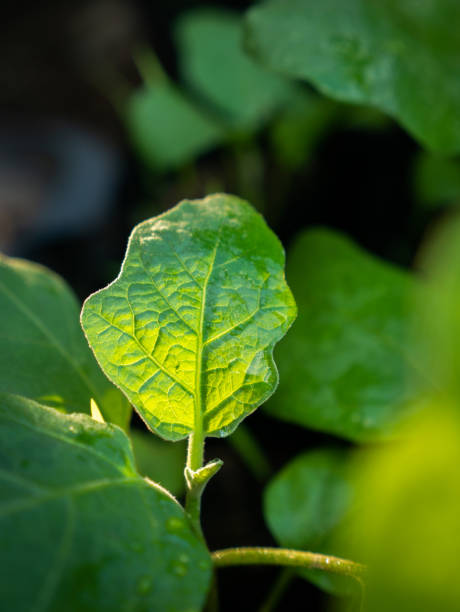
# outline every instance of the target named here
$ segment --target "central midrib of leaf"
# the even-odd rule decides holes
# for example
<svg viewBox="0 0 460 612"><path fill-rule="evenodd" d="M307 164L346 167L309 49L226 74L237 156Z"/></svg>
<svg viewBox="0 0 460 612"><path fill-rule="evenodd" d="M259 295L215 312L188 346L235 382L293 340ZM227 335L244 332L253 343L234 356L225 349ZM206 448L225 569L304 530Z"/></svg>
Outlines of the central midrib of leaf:
<svg viewBox="0 0 460 612"><path fill-rule="evenodd" d="M124 391L150 429L169 440L190 439L189 468L196 470L201 465L204 436L228 436L242 419L263 403L276 387L277 375L273 360L273 345L284 335L295 316L295 305L284 278L284 254L281 246L263 220L246 202L224 194L217 194L201 200L183 202L160 217L146 220L133 230L120 275L105 288L89 297L83 306L82 324L90 344L107 376Z"/></svg>
<svg viewBox="0 0 460 612"><path fill-rule="evenodd" d="M210 260L209 267L202 289L202 296L200 308L200 313L199 326L197 336L195 371L194 412L194 434L199 441L203 435L203 414L204 410L202 392L202 384L203 354L203 348L204 344L203 339L205 319L207 287L213 270L219 244L220 240L221 226L218 231L216 241ZM193 466L192 464L191 469L198 469L199 465Z"/></svg>

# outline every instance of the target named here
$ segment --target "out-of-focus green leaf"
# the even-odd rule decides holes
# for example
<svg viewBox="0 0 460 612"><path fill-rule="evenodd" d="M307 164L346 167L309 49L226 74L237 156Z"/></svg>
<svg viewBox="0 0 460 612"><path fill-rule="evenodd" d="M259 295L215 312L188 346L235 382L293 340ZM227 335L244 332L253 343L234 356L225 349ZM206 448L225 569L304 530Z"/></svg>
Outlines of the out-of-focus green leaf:
<svg viewBox="0 0 460 612"><path fill-rule="evenodd" d="M327 99L305 91L300 91L297 95L273 124L270 131L271 140L274 153L280 162L295 170L307 164L319 140L332 125L339 112L339 106Z"/></svg>
<svg viewBox="0 0 460 612"><path fill-rule="evenodd" d="M119 277L107 287L89 297L82 308L82 324L90 344L106 375L123 390L148 426L166 439L179 440L194 432L200 438L205 435L224 436L230 434L242 419L253 411L273 393L278 381L277 373L272 354L275 343L286 333L296 314L295 302L284 278L284 252L280 243L261 217L250 205L236 197L221 194L194 201L184 201L163 215L141 223L133 231Z"/></svg>
<svg viewBox="0 0 460 612"><path fill-rule="evenodd" d="M271 473L271 466L268 458L259 442L248 427L248 426L241 422L239 426L228 439L229 443L256 480L263 483L267 481Z"/></svg>
<svg viewBox="0 0 460 612"><path fill-rule="evenodd" d="M394 117L412 134L423 143L434 150L452 153L460 151L460 74L458 68L460 60L460 3L456 0L321 0L268 0L250 9L247 17L248 47L263 63L279 73L308 80L326 95L344 101L374 105Z"/></svg>
<svg viewBox="0 0 460 612"><path fill-rule="evenodd" d="M296 93L277 118L271 124L270 135L273 152L279 162L287 166L292 170L297 170L308 164L321 140L333 129L339 126L343 129L350 128L354 129L377 130L385 129L390 121L388 117L376 109L368 106L359 106L339 103L321 95L299 88Z"/></svg>
<svg viewBox="0 0 460 612"><path fill-rule="evenodd" d="M217 123L190 100L175 86L165 81L160 81L156 84L147 85L137 91L130 97L125 113L125 119L130 137L138 155L145 165L155 170L166 170L176 168L193 160L198 156L219 144L225 135Z"/></svg>
<svg viewBox="0 0 460 612"><path fill-rule="evenodd" d="M370 568L367 584L364 612L439 612L458 612L460 596L458 576L460 493L458 470L460 459L460 419L458 410L460 398L460 353L457 340L460 330L460 219L452 216L434 233L419 258L429 290L424 293L415 308L414 349L418 350L417 357L436 385L437 389L421 387L424 411L417 418L407 424L399 443L368 455L361 453L356 460L355 488L361 507L359 513L351 512L353 538L346 533L339 534L337 544L345 549L343 554L365 561Z"/></svg>
<svg viewBox="0 0 460 612"><path fill-rule="evenodd" d="M130 436L138 472L164 487L174 495L179 496L183 494L185 485L184 474L184 467L186 463L186 449L184 443L180 442L173 444L168 443L154 435L137 430L131 429Z"/></svg>
<svg viewBox="0 0 460 612"><path fill-rule="evenodd" d="M414 189L417 200L426 208L435 208L460 204L460 163L456 160L449 159L422 152L416 159L414 170Z"/></svg>
<svg viewBox="0 0 460 612"><path fill-rule="evenodd" d="M90 413L90 399L95 400L105 420L127 427L132 410L125 398L103 375L88 347L79 323L79 306L73 293L64 281L50 270L31 262L2 256L0 260L0 392L19 394L68 412L76 411Z"/></svg>
<svg viewBox="0 0 460 612"><path fill-rule="evenodd" d="M420 289L412 275L368 254L342 235L324 229L313 229L302 234L289 254L287 270L288 279L299 306L299 316L292 333L280 344L277 353L280 375L280 387L266 408L273 415L292 422L354 440L364 442L391 436L394 425L411 409L421 378L425 381L425 374L417 360L417 352L411 347L412 303L413 293Z"/></svg>
<svg viewBox="0 0 460 612"><path fill-rule="evenodd" d="M361 504L359 513L353 513L354 526L351 539L348 530L339 537L339 546L349 546L345 554L363 561L369 565L364 612L458 612L460 599L460 583L458 579L458 552L460 548L460 481L458 473L460 462L460 427L457 408L453 409L437 401L422 418L411 424L402 442L388 446L368 456L361 451L356 463L356 495Z"/></svg>
<svg viewBox="0 0 460 612"><path fill-rule="evenodd" d="M337 549L334 534L337 530L345 528L346 518L353 499L353 491L348 475L348 451L335 449L324 449L308 452L297 457L278 473L265 490L264 499L264 514L271 532L281 546L340 556L342 551ZM300 570L300 574L327 591L337 594L347 594L356 591L356 585L350 579L314 570Z"/></svg>
<svg viewBox="0 0 460 612"><path fill-rule="evenodd" d="M460 336L460 216L448 218L432 235L430 240L419 256L420 265L424 268L425 276L429 282L430 292L423 295L416 305L417 326L414 330L414 343L419 350L419 358L424 364L424 369L430 372L430 378L436 382L437 387L460 403L460 348L458 340Z"/></svg>
<svg viewBox="0 0 460 612"><path fill-rule="evenodd" d="M192 532L183 510L165 490L141 478L136 472L129 440L119 428L100 423L83 414L65 415L24 398L2 395L0 399L0 589L3 607L10 612L38 611L43 612L112 612L117 609L138 612L201 610L211 575L211 560L205 547Z"/></svg>
<svg viewBox="0 0 460 612"><path fill-rule="evenodd" d="M291 82L259 66L242 49L242 18L236 13L222 9L201 8L182 15L177 23L176 38L180 56L180 62L183 78L191 88L211 102L223 113L230 125L240 128L255 129L270 117L272 113L289 100L295 88Z"/></svg>

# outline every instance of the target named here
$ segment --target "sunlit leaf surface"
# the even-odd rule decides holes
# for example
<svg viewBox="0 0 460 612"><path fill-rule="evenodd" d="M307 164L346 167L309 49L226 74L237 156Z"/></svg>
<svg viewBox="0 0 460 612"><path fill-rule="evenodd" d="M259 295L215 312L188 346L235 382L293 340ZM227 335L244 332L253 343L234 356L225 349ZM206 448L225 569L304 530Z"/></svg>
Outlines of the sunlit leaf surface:
<svg viewBox="0 0 460 612"><path fill-rule="evenodd" d="M73 293L63 280L48 269L27 261L1 256L0 262L0 392L19 394L68 412L77 411L90 413L90 399L94 399L105 419L125 427L129 420L131 409L126 399L103 375L88 347L79 323L79 306Z"/></svg>
<svg viewBox="0 0 460 612"><path fill-rule="evenodd" d="M2 607L9 612L111 612L118 610L137 612L177 612L201 610L210 577L210 557L204 546L193 534L182 509L170 495L136 473L128 439L120 429L96 421L85 415L65 415L20 397L2 395L0 401L0 587Z"/></svg>
<svg viewBox="0 0 460 612"><path fill-rule="evenodd" d="M460 57L460 3L456 0L287 0L268 0L250 9L247 18L247 46L263 63L279 73L307 80L327 95L343 101L374 105L394 117L419 140L432 149L452 153L460 151L460 74L458 68Z"/></svg>
<svg viewBox="0 0 460 612"><path fill-rule="evenodd" d="M313 229L302 234L289 254L287 276L299 306L299 317L292 331L278 347L277 356L280 372L280 387L266 408L271 414L289 421L358 441L368 441L391 436L395 424L410 412L420 384L426 385L430 377L412 343L412 314L414 293L420 290L415 278L408 273L370 255L339 234L329 230Z"/></svg>
<svg viewBox="0 0 460 612"><path fill-rule="evenodd" d="M223 436L232 432L240 421L268 398L274 391L278 378L272 355L274 344L284 335L295 316L295 304L284 278L284 252L278 240L250 205L234 196L216 195L201 200L185 201L161 216L143 222L133 230L120 275L112 284L88 298L82 312L82 323L90 344L103 370L126 394L147 424L165 438L177 441L194 432L205 435Z"/></svg>

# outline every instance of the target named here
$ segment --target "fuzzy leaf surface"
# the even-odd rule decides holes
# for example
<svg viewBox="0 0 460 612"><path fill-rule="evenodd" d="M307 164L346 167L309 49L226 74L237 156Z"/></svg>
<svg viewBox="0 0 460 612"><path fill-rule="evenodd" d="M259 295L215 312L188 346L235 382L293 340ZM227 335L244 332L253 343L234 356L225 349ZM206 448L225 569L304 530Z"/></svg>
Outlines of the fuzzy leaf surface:
<svg viewBox="0 0 460 612"><path fill-rule="evenodd" d="M412 345L412 301L422 288L411 274L371 255L340 234L324 229L311 229L301 235L289 255L287 274L299 307L299 317L292 332L279 346L277 355L280 371L280 388L266 408L272 415L311 428L361 442L391 437L396 424L412 410L420 387L432 384L419 353Z"/></svg>
<svg viewBox="0 0 460 612"><path fill-rule="evenodd" d="M373 105L397 119L416 138L431 149L452 154L460 151L460 77L458 67L460 59L460 5L458 0L323 0L268 0L250 9L247 17L248 35L248 47L263 63L279 73L309 81L325 94L341 101Z"/></svg>
<svg viewBox="0 0 460 612"><path fill-rule="evenodd" d="M214 195L202 200L184 201L163 215L141 223L133 230L119 277L110 285L89 297L82 310L82 323L89 342L101 366L109 378L122 389L149 427L166 439L177 440L195 432L201 435L222 436L230 434L242 419L253 411L273 393L278 381L277 371L272 356L274 344L285 334L296 314L295 303L284 278L284 252L277 238L250 205L234 196Z"/></svg>
<svg viewBox="0 0 460 612"><path fill-rule="evenodd" d="M18 394L44 403L66 412L76 411L90 413L90 398L94 399L106 421L126 427L132 410L126 399L104 376L87 345L79 323L79 305L72 291L60 277L46 268L28 261L2 256L0 260L0 310L2 314L0 322L0 392Z"/></svg>
<svg viewBox="0 0 460 612"><path fill-rule="evenodd" d="M193 533L181 507L165 490L136 474L129 440L119 428L98 422L83 414L66 415L21 397L2 395L0 399L0 589L3 607L10 612L30 610L37 612L112 612L116 610L129 610L133 612L182 612L186 610L201 610L209 583L211 567L209 553Z"/></svg>

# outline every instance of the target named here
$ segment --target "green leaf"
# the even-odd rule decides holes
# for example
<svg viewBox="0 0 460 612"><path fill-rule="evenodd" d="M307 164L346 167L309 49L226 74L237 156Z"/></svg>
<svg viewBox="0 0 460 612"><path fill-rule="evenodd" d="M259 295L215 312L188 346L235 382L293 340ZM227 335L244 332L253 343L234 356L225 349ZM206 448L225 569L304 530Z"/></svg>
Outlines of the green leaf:
<svg viewBox="0 0 460 612"><path fill-rule="evenodd" d="M293 93L295 87L289 81L272 73L257 65L242 49L242 18L236 13L221 9L200 8L182 15L176 25L176 37L179 53L181 72L186 83L198 93L211 102L226 116L228 122L236 127L254 129L269 118L279 107L286 103Z"/></svg>
<svg viewBox="0 0 460 612"><path fill-rule="evenodd" d="M413 178L415 195L418 201L426 209L435 209L445 206L454 206L460 204L460 164L458 160L448 159L423 152L416 158Z"/></svg>
<svg viewBox="0 0 460 612"><path fill-rule="evenodd" d="M460 352L458 340L460 332L460 217L456 215L449 218L432 233L431 240L421 251L418 260L423 269L429 290L417 300L414 317L418 334L414 341L418 356L425 370L430 372L430 377L443 392L458 403L460 399ZM422 394L426 395L434 390L427 388L421 388Z"/></svg>
<svg viewBox="0 0 460 612"><path fill-rule="evenodd" d="M156 84L145 86L134 93L129 100L125 113L127 128L137 153L147 167L158 170L166 170L178 167L192 161L198 156L219 144L225 135L219 125L191 101L177 88L165 80Z"/></svg>
<svg viewBox="0 0 460 612"><path fill-rule="evenodd" d="M162 488L140 477L136 472L128 437L117 427L99 423L83 414L65 415L24 398L3 395L0 399L0 491L0 589L4 609L13 612L31 610L43 612L112 612L117 609L138 612L200 610L206 594L211 572L211 560L205 547L194 535L179 504Z"/></svg>
<svg viewBox="0 0 460 612"><path fill-rule="evenodd" d="M261 61L276 72L309 81L325 94L342 101L373 105L397 119L409 132L431 149L451 153L460 152L460 78L458 68L460 57L460 5L457 0L426 0L422 2L393 0L370 1L366 0L269 0L250 9L247 17L248 47Z"/></svg>
<svg viewBox="0 0 460 612"><path fill-rule="evenodd" d="M170 444L148 432L144 432L132 429L129 435L132 444L138 472L143 475L158 483L176 496L182 495L185 489L184 470L184 466L186 462L186 449L184 443Z"/></svg>
<svg viewBox="0 0 460 612"><path fill-rule="evenodd" d="M460 425L458 417L458 406L450 406L442 401L435 401L415 422L411 422L398 444L390 445L366 454L362 450L356 459L354 487L361 504L360 511L353 514L354 527L338 535L338 545L347 545L347 555L363 560L368 566L364 612L458 612L460 597L460 583L458 579L458 552L460 548L460 532L458 528L460 512L460 481L458 477L458 467L460 463Z"/></svg>
<svg viewBox="0 0 460 612"><path fill-rule="evenodd" d="M0 392L14 393L48 404L60 410L69 412L76 411L90 413L90 399L94 398L105 420L127 427L131 413L131 409L125 398L103 375L88 347L79 324L79 306L73 293L63 280L48 269L27 261L0 256L0 311L2 315L0 323Z"/></svg>
<svg viewBox="0 0 460 612"><path fill-rule="evenodd" d="M319 142L335 123L341 110L340 106L321 96L305 91L299 91L299 93L272 124L270 132L271 142L274 154L280 162L293 170L303 169L309 162Z"/></svg>
<svg viewBox="0 0 460 612"><path fill-rule="evenodd" d="M348 473L348 451L336 449L323 449L308 452L298 456L278 473L265 489L264 496L264 515L270 530L279 544L283 547L305 550L340 556L342 551L335 546L335 532L347 524L347 515L353 499L353 492ZM302 576L329 592L342 595L356 592L355 584L349 579L314 570L299 570Z"/></svg>
<svg viewBox="0 0 460 612"><path fill-rule="evenodd" d="M281 344L277 353L281 382L277 393L267 406L268 411L279 418L357 441L364 442L391 436L396 423L407 415L412 408L421 379L425 382L428 377L410 341L412 320L411 299L421 289L411 275L368 254L341 235L325 229L313 229L302 234L289 254L287 276L299 306L299 317L293 332Z"/></svg>
<svg viewBox="0 0 460 612"><path fill-rule="evenodd" d="M107 376L123 390L148 426L166 439L179 440L194 432L199 439L204 436L224 436L230 434L242 419L253 411L273 393L278 379L272 355L274 345L286 332L295 317L295 303L284 279L284 252L278 240L251 206L234 196L214 195L202 200L184 201L163 215L141 223L133 230L119 277L110 285L88 298L82 310L82 324L91 347Z"/></svg>

